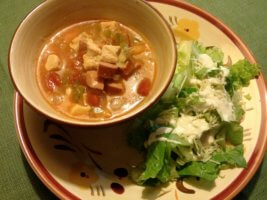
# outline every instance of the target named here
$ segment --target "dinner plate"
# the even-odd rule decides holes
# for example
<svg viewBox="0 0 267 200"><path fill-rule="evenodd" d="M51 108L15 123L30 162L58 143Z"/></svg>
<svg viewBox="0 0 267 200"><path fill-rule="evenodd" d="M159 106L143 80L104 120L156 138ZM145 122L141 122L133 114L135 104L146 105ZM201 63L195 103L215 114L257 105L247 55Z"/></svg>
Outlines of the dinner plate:
<svg viewBox="0 0 267 200"><path fill-rule="evenodd" d="M192 194L184 193L178 190L175 182L154 188L137 186L130 179L129 170L143 159L142 155L127 145L127 133L131 125L131 121L111 127L99 128L80 128L59 124L48 119L35 111L25 103L20 95L16 92L14 98L14 111L16 128L21 147L30 165L42 182L56 195L62 199L117 199L129 200L144 199L164 199L168 200L187 199L231 199L245 186L255 173L264 156L267 135L266 128L266 88L263 77L261 74L257 80L253 80L248 88L244 88L244 94L250 94L252 98L246 102L246 115L242 124L245 130L244 144L245 150L244 155L248 163L247 169L231 169L221 171L220 176L215 182L206 182L202 180L189 179L184 182L185 187L194 191ZM199 40L208 46L213 45L223 49L225 57L230 56L234 62L244 57L254 63L255 59L243 42L223 23L208 13L196 7L182 1L166 0L157 0L150 3L157 8L172 26L177 40Z"/></svg>

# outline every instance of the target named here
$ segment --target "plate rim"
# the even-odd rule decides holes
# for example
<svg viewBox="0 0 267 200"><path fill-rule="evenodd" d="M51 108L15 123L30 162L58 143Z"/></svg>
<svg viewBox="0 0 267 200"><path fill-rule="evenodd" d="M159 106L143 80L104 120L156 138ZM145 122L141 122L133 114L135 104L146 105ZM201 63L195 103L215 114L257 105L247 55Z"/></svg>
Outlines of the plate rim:
<svg viewBox="0 0 267 200"><path fill-rule="evenodd" d="M80 198L70 192L59 183L53 177L44 166L35 152L32 146L25 126L24 117L23 102L26 102L20 94L16 91L14 93L13 106L13 110L15 122L16 134L20 144L20 146L26 159L33 170L38 177L47 188L58 197L61 199L63 199L80 200Z"/></svg>
<svg viewBox="0 0 267 200"><path fill-rule="evenodd" d="M23 102L24 101L21 95L16 91L14 92L13 107L13 112L17 137L18 137L21 148L28 162L35 173L44 184L58 197L62 199L81 199L69 191L56 181L43 165L36 154L30 142L26 129L24 121ZM261 103L261 120L259 138L256 144L256 146L248 162L247 168L242 170L242 172L223 190L211 199L231 199L239 193L247 184L256 172L264 157L267 143L267 128L266 124L267 112L266 102L267 98L267 92L264 78L262 72L257 80L256 80L260 95ZM253 54L241 39L226 25L219 19L200 8L184 1L176 0L148 0L149 2L153 2L171 5L186 10L203 18L218 28L233 42L243 55L247 59L252 63L256 63L256 60Z"/></svg>

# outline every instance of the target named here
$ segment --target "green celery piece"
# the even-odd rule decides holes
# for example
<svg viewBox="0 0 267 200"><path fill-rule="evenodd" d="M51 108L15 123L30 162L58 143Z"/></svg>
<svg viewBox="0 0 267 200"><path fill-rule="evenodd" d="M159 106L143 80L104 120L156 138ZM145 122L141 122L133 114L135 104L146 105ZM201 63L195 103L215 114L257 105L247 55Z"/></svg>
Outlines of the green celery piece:
<svg viewBox="0 0 267 200"><path fill-rule="evenodd" d="M86 90L85 86L79 85L74 85L72 89L73 89L73 92L72 97L74 101L74 102L78 102L82 99L83 95L84 94Z"/></svg>
<svg viewBox="0 0 267 200"><path fill-rule="evenodd" d="M121 47L122 48L123 48L128 45L128 40L127 35L124 34L120 32L116 32L113 36L112 38L114 46L115 45L120 45Z"/></svg>
<svg viewBox="0 0 267 200"><path fill-rule="evenodd" d="M205 179L209 181L213 181L217 178L219 170L218 166L216 163L208 161L204 163L205 162L197 161L193 161L180 170L178 171L178 175L182 177L184 176L187 177L191 176L195 177L199 177Z"/></svg>
<svg viewBox="0 0 267 200"><path fill-rule="evenodd" d="M70 75L69 71L67 71L63 73L62 78L62 84L64 85L68 85L69 83Z"/></svg>
<svg viewBox="0 0 267 200"><path fill-rule="evenodd" d="M162 168L164 164L165 155L166 149L166 142L156 142L149 146L146 158L145 165L145 169L142 174L138 177L137 182L138 184L142 184L149 179L154 178L156 178L158 174Z"/></svg>
<svg viewBox="0 0 267 200"><path fill-rule="evenodd" d="M103 31L103 35L107 38L111 38L112 34L111 30L107 29Z"/></svg>

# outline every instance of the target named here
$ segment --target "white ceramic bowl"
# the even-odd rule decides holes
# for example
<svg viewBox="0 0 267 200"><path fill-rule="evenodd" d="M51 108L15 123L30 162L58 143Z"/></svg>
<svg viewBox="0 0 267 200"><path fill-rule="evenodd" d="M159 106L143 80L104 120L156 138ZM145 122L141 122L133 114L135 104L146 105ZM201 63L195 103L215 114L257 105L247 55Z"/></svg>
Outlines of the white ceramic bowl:
<svg viewBox="0 0 267 200"><path fill-rule="evenodd" d="M175 41L172 32L167 23L158 11L149 4L141 0L63 0L47 0L34 10L22 21L15 34L11 44L9 55L9 66L12 79L16 88L26 101L34 108L48 117L58 121L74 125L89 126L96 126L110 124L130 118L148 108L157 101L167 88L172 78L175 68L177 58ZM146 37L149 41L155 54L157 63L157 74L150 94L138 105L127 113L117 117L98 122L82 121L71 118L55 110L48 103L41 94L36 77L36 72L38 57L43 46L46 40L51 36L62 29L73 24L89 20L94 20L97 19L102 19L118 21L132 28Z"/></svg>

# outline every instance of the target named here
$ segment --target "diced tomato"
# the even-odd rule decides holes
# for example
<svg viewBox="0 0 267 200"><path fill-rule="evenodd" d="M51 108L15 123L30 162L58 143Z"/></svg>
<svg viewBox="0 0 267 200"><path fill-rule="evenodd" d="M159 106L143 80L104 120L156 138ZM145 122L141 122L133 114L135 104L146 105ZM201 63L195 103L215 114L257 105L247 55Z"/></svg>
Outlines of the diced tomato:
<svg viewBox="0 0 267 200"><path fill-rule="evenodd" d="M57 88L55 87L59 87L60 86L62 82L60 77L59 74L58 74L55 72L49 72L46 77L46 82L47 88L51 91L53 91Z"/></svg>
<svg viewBox="0 0 267 200"><path fill-rule="evenodd" d="M101 96L96 93L92 92L88 92L87 94L87 98L88 104L95 107L99 107L100 105L100 101L101 101L100 97Z"/></svg>
<svg viewBox="0 0 267 200"><path fill-rule="evenodd" d="M144 78L139 84L137 89L137 93L142 96L147 96L149 94L151 87L152 84L151 83L150 79L146 78Z"/></svg>

